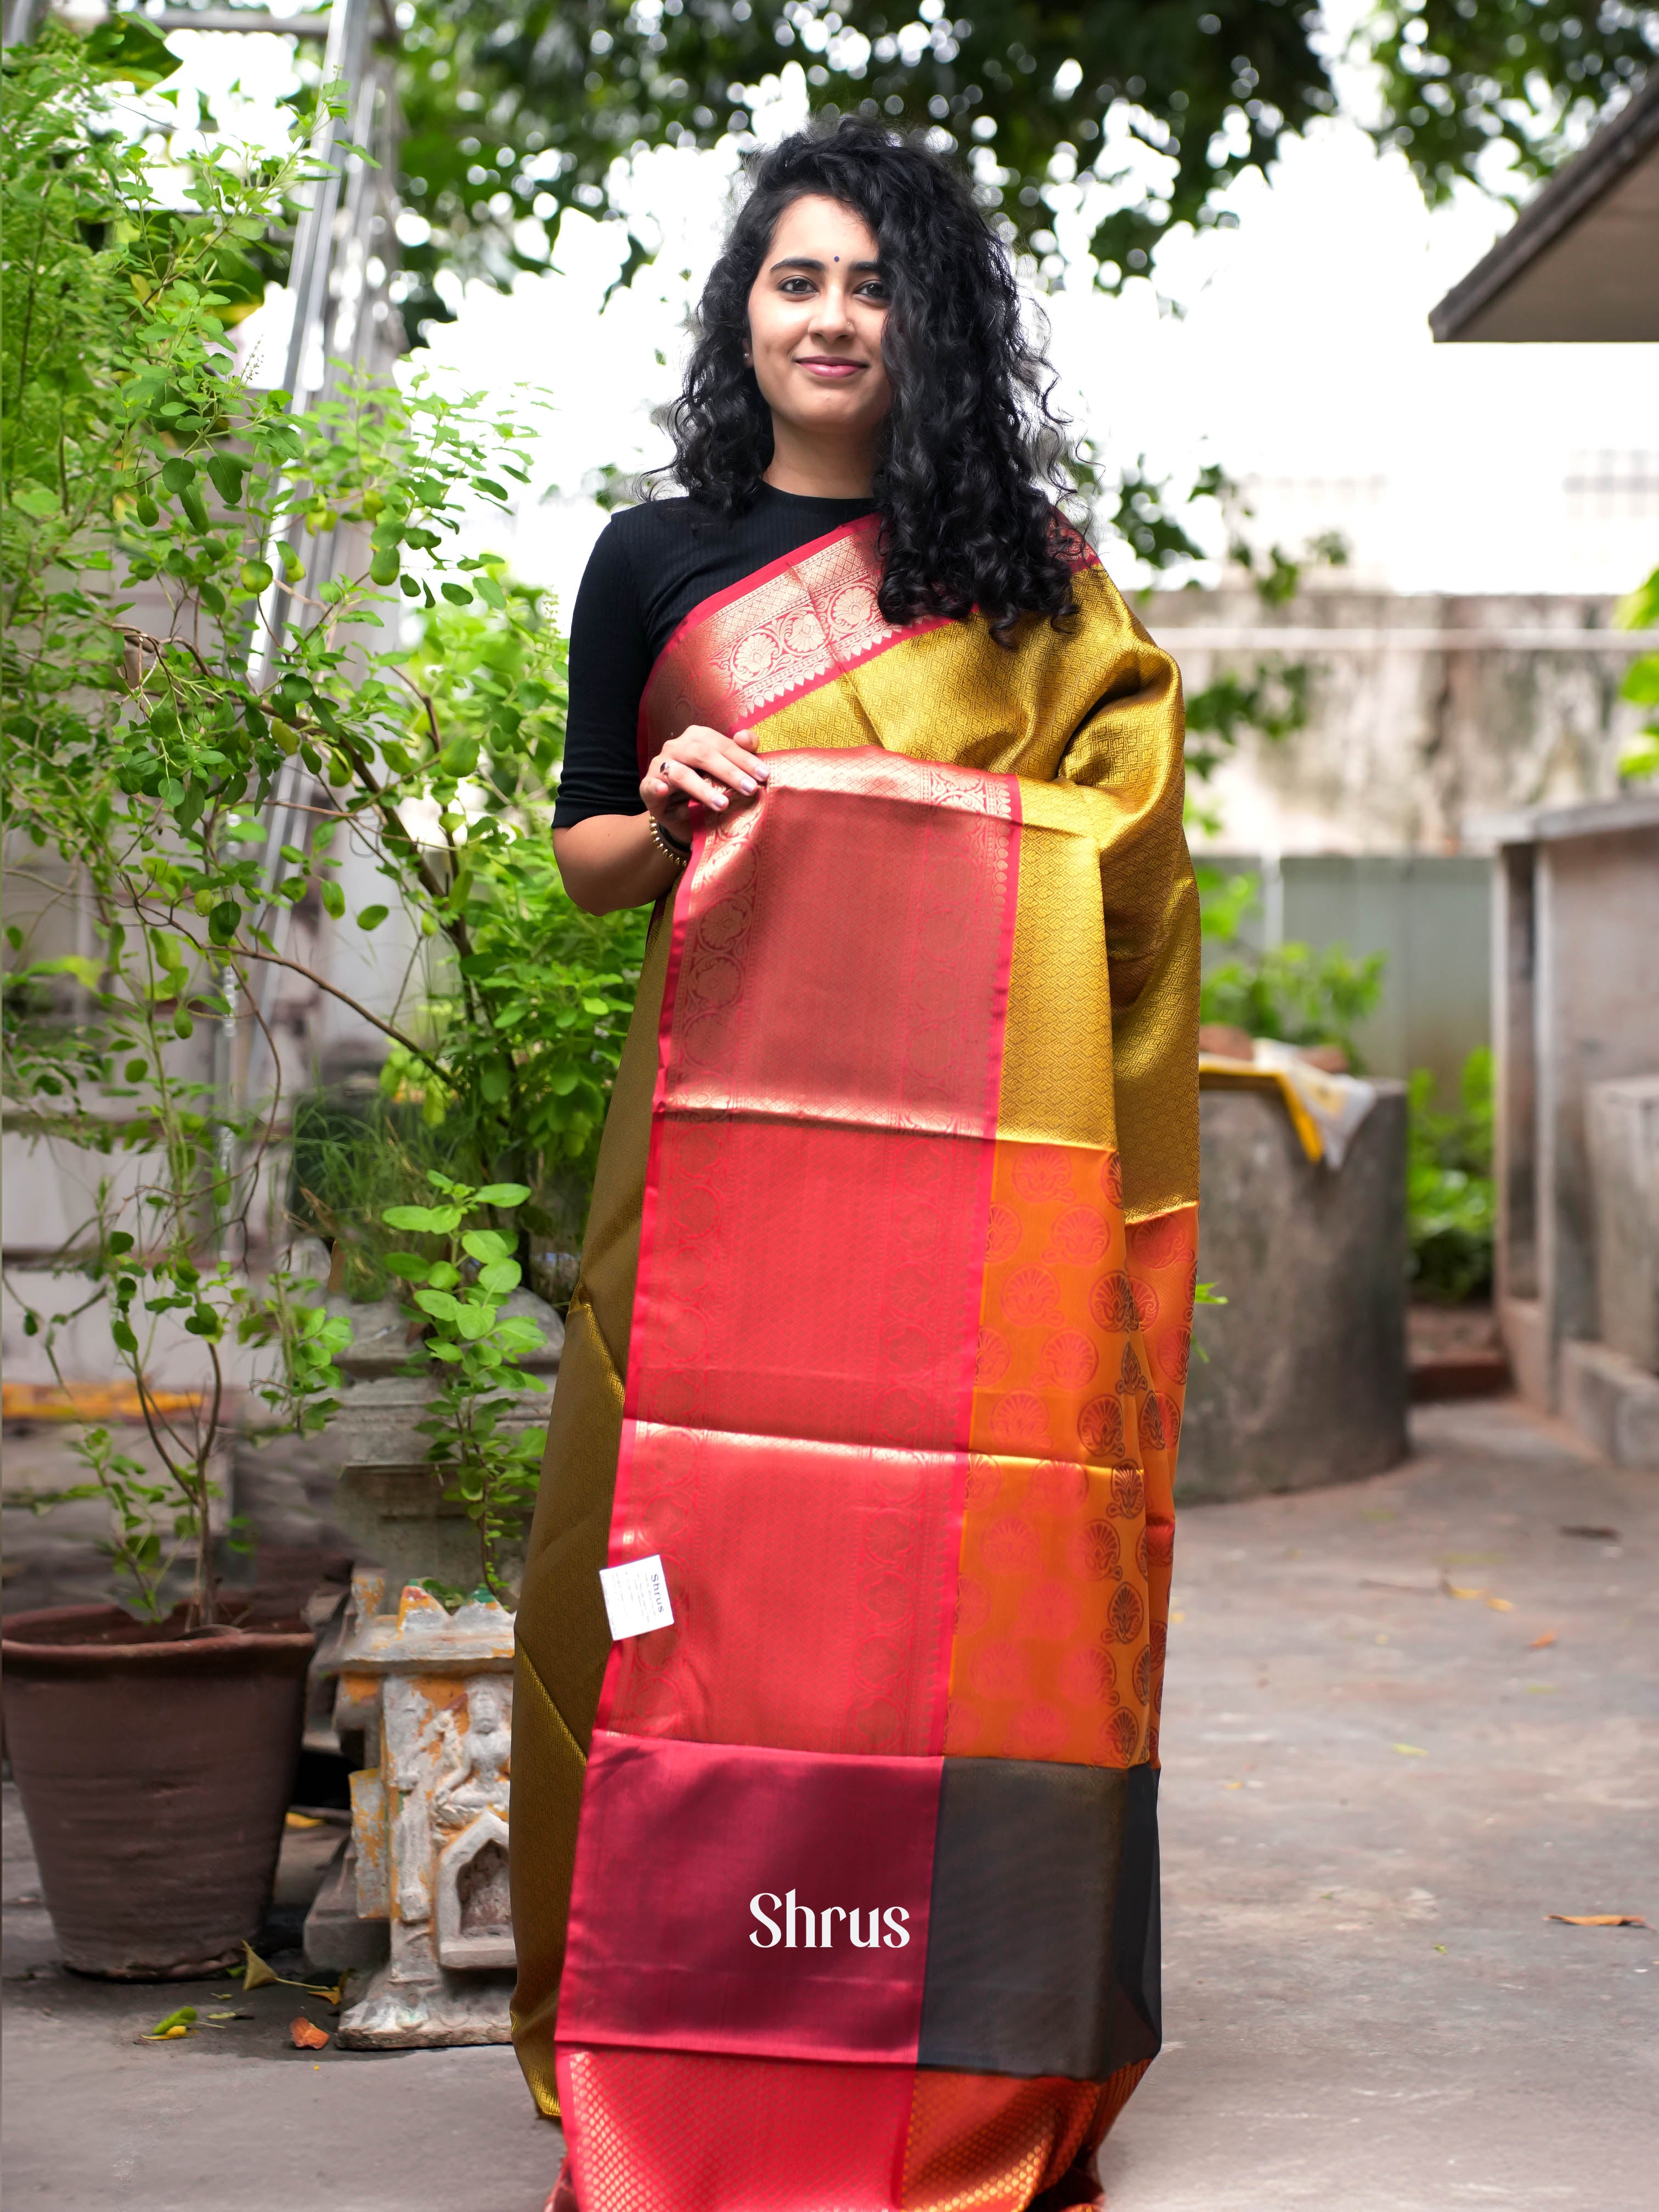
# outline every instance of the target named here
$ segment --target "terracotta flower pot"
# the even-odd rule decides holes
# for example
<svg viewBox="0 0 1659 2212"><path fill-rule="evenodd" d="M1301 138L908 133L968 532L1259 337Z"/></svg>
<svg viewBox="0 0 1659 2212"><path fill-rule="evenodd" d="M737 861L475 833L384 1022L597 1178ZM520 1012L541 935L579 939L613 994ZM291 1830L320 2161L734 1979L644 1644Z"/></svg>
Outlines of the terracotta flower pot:
<svg viewBox="0 0 1659 2212"><path fill-rule="evenodd" d="M137 1622L113 1606L84 1606L18 1613L3 1621L5 1740L36 1851L44 1894L66 1966L82 1972L134 1980L216 1973L258 1933L270 1896L302 1732L306 1668L313 1647L313 1634L295 1616L180 1636L181 1614L157 1624Z"/></svg>

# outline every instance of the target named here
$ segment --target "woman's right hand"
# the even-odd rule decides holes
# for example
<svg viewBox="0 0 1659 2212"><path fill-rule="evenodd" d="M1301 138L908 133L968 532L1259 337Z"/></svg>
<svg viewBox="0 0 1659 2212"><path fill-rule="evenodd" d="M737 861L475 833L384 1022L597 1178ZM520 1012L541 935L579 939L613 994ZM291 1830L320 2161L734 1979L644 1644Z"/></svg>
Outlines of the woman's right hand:
<svg viewBox="0 0 1659 2212"><path fill-rule="evenodd" d="M726 817L757 798L769 773L745 731L729 737L707 726L693 726L662 746L649 764L640 786L641 797L649 814L668 836L688 846L696 823L691 810L696 804L717 819Z"/></svg>

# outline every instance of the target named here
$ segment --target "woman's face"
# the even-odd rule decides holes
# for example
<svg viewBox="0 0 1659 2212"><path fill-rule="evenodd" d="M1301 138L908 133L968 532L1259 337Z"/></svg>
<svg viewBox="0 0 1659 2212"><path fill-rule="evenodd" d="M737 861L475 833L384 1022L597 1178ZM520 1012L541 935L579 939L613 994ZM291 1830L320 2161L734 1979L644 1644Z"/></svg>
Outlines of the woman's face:
<svg viewBox="0 0 1659 2212"><path fill-rule="evenodd" d="M824 197L805 197L792 203L780 218L749 299L750 356L761 392L769 405L777 431L802 442L872 447L892 398L881 347L890 296L878 269L878 243L859 215L842 203Z"/></svg>

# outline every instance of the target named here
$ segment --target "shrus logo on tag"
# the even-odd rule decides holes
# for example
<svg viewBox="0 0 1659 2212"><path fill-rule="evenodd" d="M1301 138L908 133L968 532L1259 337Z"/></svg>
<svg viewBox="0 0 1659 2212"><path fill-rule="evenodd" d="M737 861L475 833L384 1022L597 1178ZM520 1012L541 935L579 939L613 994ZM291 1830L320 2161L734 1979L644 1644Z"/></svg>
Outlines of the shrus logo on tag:
<svg viewBox="0 0 1659 2212"><path fill-rule="evenodd" d="M617 1642L672 1625L673 1619L661 1558L654 1554L599 1571L611 1632Z"/></svg>

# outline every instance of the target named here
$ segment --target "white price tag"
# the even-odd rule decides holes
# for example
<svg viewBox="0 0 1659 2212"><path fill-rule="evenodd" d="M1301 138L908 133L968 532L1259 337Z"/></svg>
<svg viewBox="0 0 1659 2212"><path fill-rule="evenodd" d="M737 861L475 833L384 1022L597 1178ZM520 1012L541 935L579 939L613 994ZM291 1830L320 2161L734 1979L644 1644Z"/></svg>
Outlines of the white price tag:
<svg viewBox="0 0 1659 2212"><path fill-rule="evenodd" d="M672 1625L673 1617L660 1555L651 1555L599 1571L611 1636L617 1642Z"/></svg>

